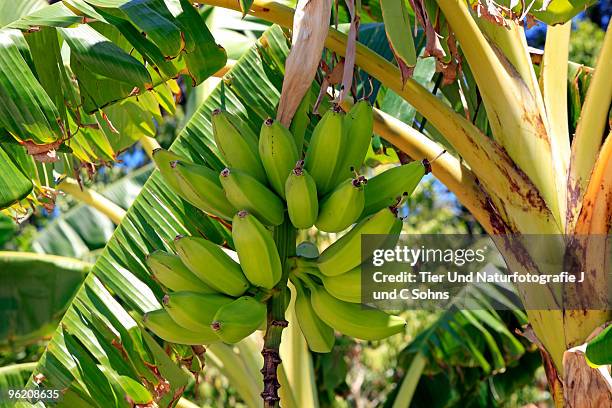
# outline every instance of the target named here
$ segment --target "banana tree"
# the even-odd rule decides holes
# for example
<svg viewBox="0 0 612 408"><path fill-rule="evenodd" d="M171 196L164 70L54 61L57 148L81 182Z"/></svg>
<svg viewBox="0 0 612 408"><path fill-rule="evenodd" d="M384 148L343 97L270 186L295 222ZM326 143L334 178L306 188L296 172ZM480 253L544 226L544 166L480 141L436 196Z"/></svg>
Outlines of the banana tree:
<svg viewBox="0 0 612 408"><path fill-rule="evenodd" d="M298 33L302 19L310 17L324 23L325 33L318 32L312 48L325 46L344 58L348 73L342 79L344 98L349 92L352 63L411 104L431 127L416 129L380 111L374 111L374 131L413 159L434 158L443 150L438 141L451 147L455 154L443 154L432 165L432 171L459 199L491 235L549 234L553 235L608 234L612 212L608 203L612 184L609 156L612 149L608 120L612 82L603 66L612 56L612 35L608 32L585 96L567 107L567 42L571 26L567 21L586 4L555 1L524 8L526 4L498 5L449 0L411 2L412 14L427 35L426 54L434 57L442 78L442 97L409 77L415 62L412 47L398 47L397 32L410 34L411 10L389 14L384 4L382 16L398 67L355 41L359 10L350 9L351 26L348 36L328 26L329 8L325 1L298 5L300 16L293 31ZM141 379L151 390L169 382L170 388L150 399L172 405L186 380L168 365L167 357L138 325L143 312L159 309L163 294L143 264L145 255L160 247L171 249L173 237L180 233L198 234L220 243L227 238L217 220L200 216L197 210L173 194L155 173L130 210L82 288L37 369L46 380L45 386L67 389L64 402L79 405L121 405L116 396L130 388L97 364L109 367L123 375ZM273 115L281 94L271 81L281 82L285 71L282 54L288 52L282 35L274 30L263 36L260 47L268 53L248 52L225 78L226 92L217 91L199 108L172 150L220 171L220 160L211 135L208 113L222 105L240 116L256 130L264 118ZM172 47L175 30L166 24L169 16L164 9L155 25L124 1L82 1L70 0L14 26L27 33L33 26L56 27L77 55L73 69L87 91L92 80L79 65L88 62L71 25L102 22L117 27L112 43L126 40L164 74L175 68L158 58L161 48ZM579 401L607 402L611 396L593 369L589 371L580 357L569 367L564 367L565 350L584 342L594 329L609 320L609 306L596 311L586 307L563 310L528 310L528 318L541 351L556 404ZM278 3L261 1L206 0L206 4L247 12L292 29L293 10ZM522 19L531 16L551 24L541 64L534 67L524 38ZM602 268L590 293L577 295L607 298L607 275ZM535 256L529 250L512 248L505 252L510 261ZM604 248L593 245L584 261L605 259ZM281 121L290 122L297 105L289 103L282 112ZM537 262L517 262L520 270L537 272ZM133 79L143 80L144 71L132 63ZM151 34L146 40L133 35L135 26ZM87 103L116 98L93 93ZM104 346L118 339L125 354ZM264 79L255 92L249 82L254 78ZM316 69L298 78L309 84ZM574 137L569 137L573 119L579 116ZM583 384L596 384L589 392L574 386ZM181 10L189 15L191 6L181 1ZM57 130L46 115L40 121ZM300 55L299 41L294 41L295 55ZM589 381L574 382L577 373ZM23 135L23 129L13 128L12 133ZM114 89L124 96L132 90ZM172 34L160 36L165 26ZM160 369L151 375L150 365ZM524 302L531 295L523 290ZM299 93L289 99L301 100ZM208 75L221 67L206 70ZM278 333L269 338L279 341Z"/></svg>
<svg viewBox="0 0 612 408"><path fill-rule="evenodd" d="M397 68L359 44L353 46L355 55L351 57L350 38L330 27L324 45L347 59L354 58L357 65L414 106L455 150L460 160L447 154L433 165L433 173L448 186L491 235L557 234L565 236L560 246L547 249L551 251L563 250L579 234L604 235L610 231L610 146L608 114L612 95L612 86L606 66L612 52L612 35L608 31L582 106L574 135L570 134L567 98L567 48L571 27L568 21L585 4L556 2L529 9L521 5L510 6L442 0L437 2L411 2L416 20L428 33L426 53L434 56L448 86L456 87L445 92L450 101L459 101L459 113L408 77L414 59L410 49L396 50ZM592 331L609 319L608 273L605 266L592 269L591 291L566 296L582 300L583 308L571 306L552 311L530 308L529 299L538 294L523 291L522 295L537 342L541 348L551 389L557 405L590 399L594 405L610 401L609 389L594 370L582 369L574 365L565 372L563 358L566 350L584 342ZM414 158L433 157L440 148L426 136L381 112L376 117L375 130ZM550 24L544 56L537 71L529 56L522 20L527 16ZM524 272L538 270L537 248L507 248L505 254L515 268ZM276 4L253 2L251 13L289 27L292 19L291 10ZM581 267L607 259L606 245L587 244ZM382 4L384 22L394 28L386 31L392 44L399 18L405 33L410 32L409 19L395 14L387 21ZM587 392L574 380L577 371L592 376L596 391ZM237 7L230 1L212 1L206 3L224 7ZM323 9L311 5L313 14ZM588 303L592 299L604 299L599 303Z"/></svg>

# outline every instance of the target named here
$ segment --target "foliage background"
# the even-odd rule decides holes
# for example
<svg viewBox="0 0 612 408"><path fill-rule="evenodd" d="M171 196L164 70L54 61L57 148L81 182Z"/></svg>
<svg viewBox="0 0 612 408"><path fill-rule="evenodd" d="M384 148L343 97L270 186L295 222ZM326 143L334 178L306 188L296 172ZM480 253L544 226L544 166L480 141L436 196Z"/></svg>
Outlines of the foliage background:
<svg viewBox="0 0 612 408"><path fill-rule="evenodd" d="M399 336L364 347L363 343L340 337L333 353L326 355L315 355L315 366L323 406L375 406L389 394L398 380L397 359L402 349L437 318L436 314L421 312L405 312L409 327L404 337ZM37 207L31 217L17 226L8 217L0 215L0 249L73 256L90 262L95 260L115 226L100 213L77 202L69 196L60 196L52 210ZM425 233L480 233L481 228L443 185L429 175L421 184L406 210L405 231ZM101 192L126 210L130 206L152 169L150 162L140 144L136 144L121 154L117 163L101 168L91 177L83 177L87 186ZM593 66L612 12L612 1L604 0L576 18L570 46L570 59L577 63ZM217 40L228 49L230 58L238 58L268 26L263 22L250 17L240 24L239 14L224 10L220 11L204 8L200 11L206 16ZM156 122L157 139L163 147L168 147L192 115L195 108L208 92L212 84L206 83L193 89L183 81L179 81L182 92L177 98L177 113L173 116L165 114L162 120ZM240 405L239 397L225 378L213 369L205 369L200 385L190 384L186 396L202 406ZM37 361L47 344L44 338L27 344L9 343L0 348L0 366ZM540 367L536 382L525 382L524 386L505 400L504 406L520 406L528 403L547 404L550 402ZM545 27L537 25L528 30L528 42L535 47L543 47ZM91 225L85 225L84 220L89 220Z"/></svg>

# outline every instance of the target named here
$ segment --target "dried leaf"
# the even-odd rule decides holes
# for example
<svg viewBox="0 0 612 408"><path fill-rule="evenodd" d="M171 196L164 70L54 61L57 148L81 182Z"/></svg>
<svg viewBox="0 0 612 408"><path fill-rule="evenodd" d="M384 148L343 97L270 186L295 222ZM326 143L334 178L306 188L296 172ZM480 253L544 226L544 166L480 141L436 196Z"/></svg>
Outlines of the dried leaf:
<svg viewBox="0 0 612 408"><path fill-rule="evenodd" d="M59 160L56 150L61 144L63 140L58 140L52 143L48 144L37 144L31 141L27 140L22 142L22 144L26 149L28 154L33 156L37 160L41 162L46 163L55 162Z"/></svg>
<svg viewBox="0 0 612 408"><path fill-rule="evenodd" d="M303 97L310 87L317 70L326 38L328 33L331 10L331 0L299 0L297 5L293 23L292 46L290 53L286 61L284 78L277 115L277 120L288 128L297 108Z"/></svg>
<svg viewBox="0 0 612 408"><path fill-rule="evenodd" d="M388 42L398 64L402 79L403 84L411 77L415 67L417 58L410 22L410 17L406 6L403 0L380 0L386 33Z"/></svg>

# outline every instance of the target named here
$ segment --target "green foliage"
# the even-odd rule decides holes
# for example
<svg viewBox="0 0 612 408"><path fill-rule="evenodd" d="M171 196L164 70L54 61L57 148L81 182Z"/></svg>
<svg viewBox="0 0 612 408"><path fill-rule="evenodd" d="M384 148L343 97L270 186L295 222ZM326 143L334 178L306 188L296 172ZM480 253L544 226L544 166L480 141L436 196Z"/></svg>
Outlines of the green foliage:
<svg viewBox="0 0 612 408"><path fill-rule="evenodd" d="M598 25L589 20L581 20L576 23L576 29L572 32L569 51L569 59L574 62L595 68L597 56L602 45L605 33Z"/></svg>
<svg viewBox="0 0 612 408"><path fill-rule="evenodd" d="M158 173L154 172L102 253L62 321L37 369L47 377L45 387L67 389L67 394L79 396L92 406L114 406L118 400L104 396L116 382L112 376L107 377L97 367L102 364L107 371L137 379L150 390L165 380L169 381L170 389L160 397L159 404L167 404L169 398L187 383L181 375L166 372L155 378L145 362L170 371L174 365L167 361L168 357L157 352L145 331L138 326L142 313L159 308L163 291L151 278L144 263L145 255L157 249L171 250L176 234L206 235L227 233L217 222L207 217L172 193L161 180ZM282 76L278 65L267 65L267 61L284 59L288 51L286 39L281 30L276 27L265 33L265 46L250 51L239 61L224 91L226 108L233 113L242 116L255 132L265 117L271 114L278 100ZM219 170L221 163L213 142L209 114L221 104L221 88L217 88L193 116L172 147L173 150L199 163L204 163ZM129 358L127 362L111 344L121 342ZM87 375L83 375L73 368L76 362L85 369ZM258 93L252 93L252 80L258 79ZM270 60L263 60L260 54L265 54ZM256 114L251 107L259 109Z"/></svg>
<svg viewBox="0 0 612 408"><path fill-rule="evenodd" d="M0 252L0 298L3 306L0 312L0 346L10 345L14 346L37 340L53 332L58 322L84 277L90 271L90 265L73 259L40 254L9 252Z"/></svg>

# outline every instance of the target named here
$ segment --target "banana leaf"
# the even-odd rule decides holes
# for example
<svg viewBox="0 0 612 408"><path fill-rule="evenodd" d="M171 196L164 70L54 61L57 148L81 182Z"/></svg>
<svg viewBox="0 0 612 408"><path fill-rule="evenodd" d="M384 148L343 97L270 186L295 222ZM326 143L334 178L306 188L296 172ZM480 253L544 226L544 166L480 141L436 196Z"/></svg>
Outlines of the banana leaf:
<svg viewBox="0 0 612 408"><path fill-rule="evenodd" d="M9 345L18 345L37 340L52 333L60 319L83 280L91 268L90 264L70 258L29 253L2 251L0 255L0 299L3 305L0 309L0 347Z"/></svg>
<svg viewBox="0 0 612 408"><path fill-rule="evenodd" d="M144 312L160 308L163 291L151 277L144 263L146 255L157 249L172 250L174 237L178 234L202 235L214 240L224 241L228 236L225 228L185 202L169 190L155 170L101 254L61 322L34 372L45 377L42 387L64 389L63 397L54 405L102 407L123 406L126 390L117 386L117 376L130 378L145 386L159 405L171 405L174 395L179 395L187 382L183 372L170 359L151 336L139 325ZM282 67L273 61L283 62L288 52L287 40L280 28L275 26L264 33L262 40L239 60L225 86L217 88L193 115L172 146L172 150L217 170L224 166L211 134L210 112L221 105L222 98L227 110L242 117L257 131L265 117L272 114L279 98L282 76ZM151 392L167 381L169 387L158 394ZM32 379L27 387L36 387ZM256 113L251 107L258 107Z"/></svg>
<svg viewBox="0 0 612 408"><path fill-rule="evenodd" d="M6 208L27 197L36 204L45 187L53 187L53 173L72 174L79 166L78 161L89 163L114 161L118 153L145 136L155 136L157 123L162 119L160 107L169 112L174 112L174 95L180 91L173 80L181 73L190 77L194 85L199 84L226 64L226 53L216 42L197 10L186 0L181 0L168 5L162 1L138 2L138 8L130 1L102 1L68 0L50 5L43 1L27 0L14 5L10 1L0 4L0 172L0 209Z"/></svg>

